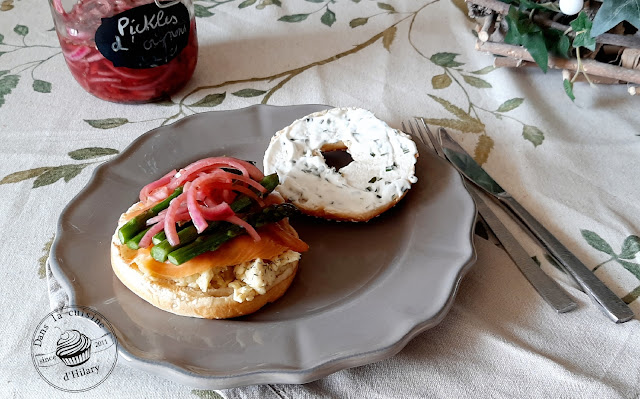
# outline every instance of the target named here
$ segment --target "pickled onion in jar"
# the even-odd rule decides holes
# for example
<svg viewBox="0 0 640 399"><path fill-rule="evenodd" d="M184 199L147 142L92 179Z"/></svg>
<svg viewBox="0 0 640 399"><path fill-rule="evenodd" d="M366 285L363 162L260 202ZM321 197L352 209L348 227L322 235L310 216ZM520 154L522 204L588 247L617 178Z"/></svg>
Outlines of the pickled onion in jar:
<svg viewBox="0 0 640 399"><path fill-rule="evenodd" d="M164 2L149 0L80 0L67 12L59 0L50 0L57 32L65 60L76 81L88 92L104 100L126 103L140 103L154 101L166 98L184 86L192 76L197 62L198 46L195 19L191 0ZM106 46L97 38L106 31L109 39L116 37L113 46ZM184 25L170 31L170 21ZM133 62L127 58L124 62L117 57L139 57ZM121 39L129 43L118 48ZM179 21L174 10L181 12ZM105 28L107 21L111 21L111 27ZM175 44L179 35L180 44ZM147 57L145 50L151 51ZM113 52L107 47L113 47Z"/></svg>

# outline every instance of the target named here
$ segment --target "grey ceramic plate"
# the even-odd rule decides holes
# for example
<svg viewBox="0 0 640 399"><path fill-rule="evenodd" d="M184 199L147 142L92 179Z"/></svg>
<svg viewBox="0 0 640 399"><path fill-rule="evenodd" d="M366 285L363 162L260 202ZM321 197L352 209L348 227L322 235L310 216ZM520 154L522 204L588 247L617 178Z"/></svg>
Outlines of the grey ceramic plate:
<svg viewBox="0 0 640 399"><path fill-rule="evenodd" d="M285 297L250 316L235 320L213 321L176 316L154 308L127 290L112 273L109 257L110 239L119 215L136 201L138 191L143 185L173 169L207 156L228 155L257 161L259 165L270 138L275 132L298 118L327 107L313 104L287 107L255 106L238 110L198 114L146 133L114 159L99 167L86 187L62 212L50 260L53 272L70 295L71 304L94 307L113 324L119 341L120 359L136 367L194 387L216 389L263 383L305 383L343 369L377 361L395 354L415 335L439 323L450 308L461 278L476 259L471 238L476 209L455 170L421 145L417 167L418 182L397 207L366 224L330 223L300 217L292 222L311 249L303 255L298 274Z"/></svg>

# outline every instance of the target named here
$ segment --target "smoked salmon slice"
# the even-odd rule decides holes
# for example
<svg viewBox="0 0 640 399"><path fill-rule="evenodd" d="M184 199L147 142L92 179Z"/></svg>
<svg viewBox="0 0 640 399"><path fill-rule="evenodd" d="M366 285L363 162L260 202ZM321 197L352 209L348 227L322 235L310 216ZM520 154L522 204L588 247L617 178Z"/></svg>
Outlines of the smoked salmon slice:
<svg viewBox="0 0 640 399"><path fill-rule="evenodd" d="M235 265L258 258L265 259L271 259L290 249L291 245L287 245L287 240L282 239L282 230L295 233L287 222L281 221L282 225L281 229L264 228L259 230L261 240L256 242L248 235L242 235L224 244L215 251L204 253L180 265L175 265L169 262L158 262L150 256L150 248L141 248L133 261L146 269L154 275L171 278L182 278L196 273L200 273L210 269Z"/></svg>

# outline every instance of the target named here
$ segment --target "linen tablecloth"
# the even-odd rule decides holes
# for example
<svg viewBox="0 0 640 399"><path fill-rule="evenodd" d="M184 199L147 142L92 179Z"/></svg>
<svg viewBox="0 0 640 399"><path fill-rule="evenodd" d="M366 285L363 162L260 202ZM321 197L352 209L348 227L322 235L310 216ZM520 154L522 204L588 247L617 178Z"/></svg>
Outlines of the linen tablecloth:
<svg viewBox="0 0 640 399"><path fill-rule="evenodd" d="M50 310L46 263L61 209L85 186L97 164L108 161L144 132L197 112L234 109L260 103L277 105L318 104L365 107L394 127L417 115L447 128L500 183L636 312L640 315L640 212L639 199L640 151L638 100L628 95L625 85L591 87L577 83L575 104L563 93L561 73L492 68L492 57L474 51L473 23L467 16L464 4L458 0L375 1L195 0L200 50L196 73L187 86L168 101L154 104L126 105L104 102L83 91L70 75L62 57L47 4L19 0L3 0L0 6L0 199L3 306L0 318L3 334L0 397L174 397L195 398L238 397L490 397L637 398L640 391L640 324L638 317L622 325L614 325L526 234L502 213L501 217L546 272L558 281L580 305L576 311L558 316L541 300L500 247L481 233L474 238L479 260L463 280L451 311L440 325L419 335L394 357L371 365L345 370L305 385L266 385L216 391L194 389L130 367L121 359L106 382L85 393L71 394L56 390L39 377L30 357L30 343L37 324Z"/></svg>

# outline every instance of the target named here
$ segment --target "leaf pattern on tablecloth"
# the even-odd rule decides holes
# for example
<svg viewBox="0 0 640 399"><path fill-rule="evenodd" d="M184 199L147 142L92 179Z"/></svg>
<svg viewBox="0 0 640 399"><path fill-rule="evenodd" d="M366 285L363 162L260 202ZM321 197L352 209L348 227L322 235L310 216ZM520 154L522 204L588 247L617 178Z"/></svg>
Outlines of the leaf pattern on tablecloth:
<svg viewBox="0 0 640 399"><path fill-rule="evenodd" d="M40 167L14 172L0 179L0 185L15 183L35 178L32 188L37 188L49 185L61 180L68 182L80 174L85 167L102 161L66 164L55 166L48 166ZM73 160L85 160L99 158L112 155L119 153L117 149L98 147L88 147L70 151L67 155Z"/></svg>
<svg viewBox="0 0 640 399"><path fill-rule="evenodd" d="M474 150L474 157L479 164L486 162L493 147L493 139L487 134L485 124L482 120L481 114L489 114L500 120L507 118L522 125L522 137L530 142L536 147L542 144L544 140L544 133L538 127L525 123L514 117L506 114L522 105L526 101L522 98L512 98L503 102L494 111L482 107L473 101L470 94L470 89L489 89L493 87L488 81L475 75L486 75L497 69L492 66L488 66L478 70L466 71L462 68L466 64L456 59L460 55L452 52L438 52L427 58L414 44L414 48L420 55L444 70L432 78L431 82L433 90L444 90L450 88L453 83L462 91L467 102L465 110L442 97L429 94L429 96L457 118L433 118L422 116L426 123L457 130L463 133L481 134Z"/></svg>
<svg viewBox="0 0 640 399"><path fill-rule="evenodd" d="M3 0L0 4L0 11L8 11L13 9L14 7L14 0Z"/></svg>
<svg viewBox="0 0 640 399"><path fill-rule="evenodd" d="M51 238L43 246L42 251L43 255L38 259L39 268L38 269L38 275L40 279L46 278L46 263L49 257L51 247L55 237L54 233Z"/></svg>
<svg viewBox="0 0 640 399"><path fill-rule="evenodd" d="M458 59L459 54L451 52L437 52L428 57L411 40L411 28L416 17L421 11L440 0L433 0L417 7L414 11L405 13L393 23L360 43L347 50L308 64L266 76L232 80L216 84L196 87L178 99L160 104L167 109L177 107L177 111L165 117L161 125L165 125L187 115L205 111L222 105L228 98L226 88L233 86L244 86L231 92L232 96L259 99L262 104L267 104L273 96L289 82L309 70L329 64L362 51L379 42L388 52L392 53L392 45L397 38L398 26L406 23L410 29L407 39L416 52L431 63L442 70L435 73L431 80L433 90L447 94L447 89L460 88L464 94L463 100L456 96L456 101L450 100L443 95L427 95L452 116L440 118L424 116L425 122L457 130L463 133L477 134L478 138L474 152L474 158L481 164L487 161L494 146L494 139L487 133L485 123L480 115L491 115L500 120L507 119L514 121L522 126L522 137L537 147L544 142L544 133L537 127L521 121L508 113L523 105L525 98L510 98L497 105L495 110L487 109L473 102L470 92L474 90L490 90L494 87L483 77L497 69L491 65L478 69L465 69L465 62ZM315 8L308 12L295 12L281 16L278 21L288 23L297 23L305 21L311 16L323 12L321 22L330 27L340 20L328 7L333 1L313 0L306 6ZM364 16L351 19L348 24L353 30L367 24L373 18L399 14L393 5L385 2L376 2L376 11ZM113 117L99 120L84 120L93 127L103 129L116 128L128 123L137 123L124 118ZM244 1L239 8L245 8L254 5L256 1ZM460 100L467 101L460 105ZM326 15L330 10L332 15Z"/></svg>
<svg viewBox="0 0 640 399"><path fill-rule="evenodd" d="M416 17L429 6L441 0L434 0L418 6L414 11L399 13L394 5L388 2L375 2L375 10L363 16L351 19L348 23L352 29L360 28L370 22L372 18L401 17L393 23L364 41L347 50L318 61L267 76L227 81L219 84L196 87L177 101L166 101L158 105L168 108L178 107L177 111L165 117L160 125L165 125L187 115L205 111L223 104L227 98L227 90L221 90L229 86L246 85L231 92L232 96L261 99L262 104L267 104L275 93L292 80L310 69L326 65L364 50L379 41L390 54L400 24L407 24L409 29L407 40L417 53L442 70L436 71L431 80L433 89L446 95L428 95L454 117L441 118L423 116L426 122L460 131L479 135L474 152L474 158L482 164L487 161L493 148L493 140L486 130L486 125L480 114L487 114L501 120L506 118L522 125L522 137L537 147L544 142L544 132L537 127L506 114L524 104L523 98L507 99L494 110L484 108L474 102L470 94L471 90L491 90L494 86L483 77L496 69L491 66L470 70L464 69L465 63L457 58L460 54L446 51L437 52L428 57L416 46L411 37L411 30ZM61 52L59 51L49 56L33 62L15 66L10 70L0 71L0 107L20 82L20 73L30 69L32 81L31 85L34 92L51 93L53 88L51 83L33 74L36 69ZM296 23L305 21L311 16L318 15L321 23L330 28L341 20L331 6L335 0L308 0L304 3L296 4L300 12L286 13L282 11L278 21L284 23ZM271 5L282 8L279 0L244 0L239 3L235 0L197 0L194 4L197 17L214 16L213 9L228 4L240 10L250 7L261 9ZM76 165L64 165L42 173L44 177L37 183L45 185L60 179L71 180L81 169ZM129 123L144 122L121 117L109 117L100 119L83 119L91 126L98 129L113 129ZM29 34L29 27L18 23L13 29L13 33L22 39L22 44L7 44L3 42L4 36L0 35L0 45L11 46L9 52L35 47L60 48L46 45L30 45L24 40ZM464 100L455 95L456 101L448 98L449 90L456 87L463 91Z"/></svg>
<svg viewBox="0 0 640 399"><path fill-rule="evenodd" d="M204 390L194 389L190 392L202 399L223 399L223 397L216 392L212 390Z"/></svg>
<svg viewBox="0 0 640 399"><path fill-rule="evenodd" d="M15 65L7 70L0 70L0 108L4 105L7 98L18 85L21 79L21 74L30 70L31 84L33 92L46 94L51 92L52 88L52 84L42 78L36 77L36 70L51 59L61 53L59 46L52 46L41 44L28 44L26 40L30 31L28 26L20 24L14 26L12 35L18 36L18 44L14 41L7 42L4 34L0 33L0 60L8 54L36 48L41 49L52 49L50 54L42 54L42 50L38 52L38 56L42 58Z"/></svg>
<svg viewBox="0 0 640 399"><path fill-rule="evenodd" d="M591 247L610 256L608 259L596 265L592 270L595 271L602 266L612 261L617 263L640 280L640 263L632 262L640 252L640 237L633 235L629 235L623 240L620 253L616 253L611 245L597 233L589 230L583 229L581 232L582 236ZM628 303L638 298L640 294L640 286L623 298Z"/></svg>

